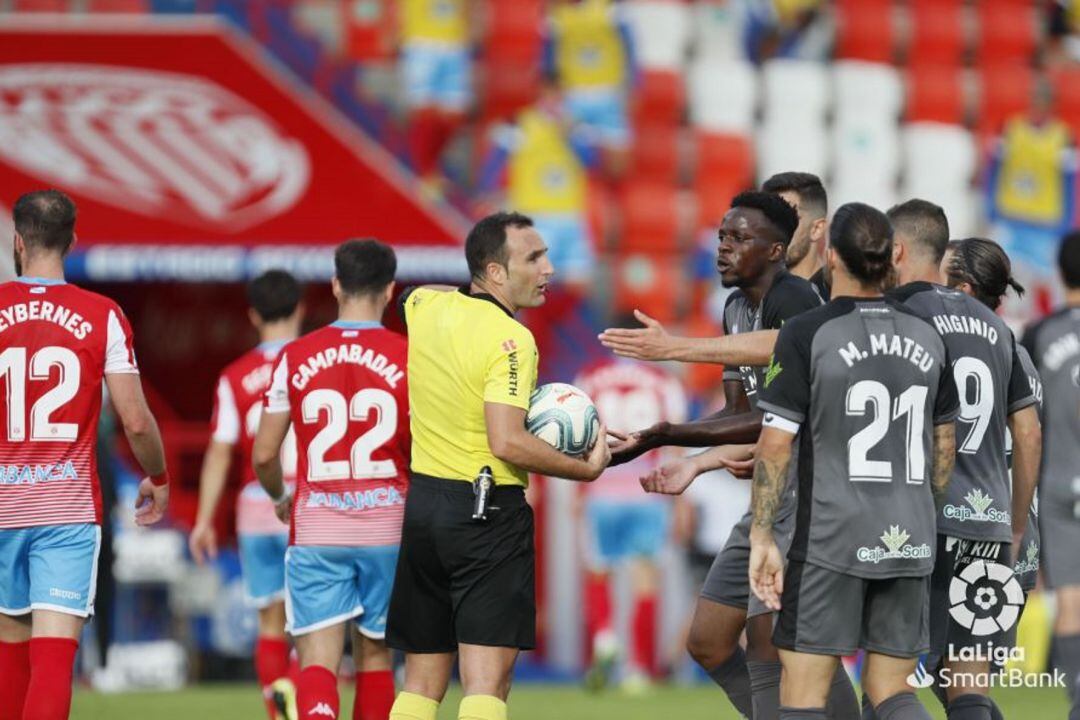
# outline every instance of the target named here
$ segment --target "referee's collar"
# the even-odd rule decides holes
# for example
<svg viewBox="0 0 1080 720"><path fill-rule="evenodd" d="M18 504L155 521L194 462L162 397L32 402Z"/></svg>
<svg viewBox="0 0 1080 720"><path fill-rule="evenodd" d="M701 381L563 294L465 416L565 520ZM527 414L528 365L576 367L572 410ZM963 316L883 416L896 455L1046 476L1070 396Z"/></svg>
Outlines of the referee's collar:
<svg viewBox="0 0 1080 720"><path fill-rule="evenodd" d="M486 293L470 293L470 285L466 284L459 287L458 292L472 298L490 302L500 309L509 317L514 318L513 313L496 299L493 295Z"/></svg>

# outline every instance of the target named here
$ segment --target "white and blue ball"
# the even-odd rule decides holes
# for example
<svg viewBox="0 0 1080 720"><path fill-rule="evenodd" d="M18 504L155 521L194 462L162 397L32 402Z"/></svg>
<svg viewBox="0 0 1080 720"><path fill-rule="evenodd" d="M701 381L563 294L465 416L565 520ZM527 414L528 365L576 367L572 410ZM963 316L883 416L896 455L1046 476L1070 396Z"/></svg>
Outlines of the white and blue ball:
<svg viewBox="0 0 1080 720"><path fill-rule="evenodd" d="M578 388L565 383L550 383L538 387L530 397L530 407L526 417L526 426L528 431L564 453L573 456L583 456L593 448L599 436L600 422L597 409L587 394Z"/></svg>

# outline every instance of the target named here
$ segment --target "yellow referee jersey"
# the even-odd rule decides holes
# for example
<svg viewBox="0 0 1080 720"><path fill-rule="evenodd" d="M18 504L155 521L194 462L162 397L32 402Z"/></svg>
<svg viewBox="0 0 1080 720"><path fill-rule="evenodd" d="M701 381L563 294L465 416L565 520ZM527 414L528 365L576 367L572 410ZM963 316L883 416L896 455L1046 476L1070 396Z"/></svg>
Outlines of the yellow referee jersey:
<svg viewBox="0 0 1080 720"><path fill-rule="evenodd" d="M484 402L502 403L528 410L530 395L535 388L539 354L532 333L489 295L469 295L466 287L457 291L441 291L421 287L408 292L403 305L408 332L408 373L412 444L412 471L441 478L472 481L485 464L492 468L496 484L526 486L528 472L497 459L489 449L484 413Z"/></svg>

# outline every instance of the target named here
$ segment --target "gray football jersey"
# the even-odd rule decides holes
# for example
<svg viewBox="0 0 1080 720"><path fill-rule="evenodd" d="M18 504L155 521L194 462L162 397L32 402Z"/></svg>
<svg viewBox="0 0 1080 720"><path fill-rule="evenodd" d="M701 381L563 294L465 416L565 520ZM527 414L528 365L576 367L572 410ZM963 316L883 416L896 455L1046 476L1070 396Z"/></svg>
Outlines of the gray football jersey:
<svg viewBox="0 0 1080 720"><path fill-rule="evenodd" d="M1038 518L1038 493L1037 490L1028 513L1028 521L1014 568L1015 573L1023 589L1031 591L1036 584L1040 556ZM1024 345L1018 345L1016 351L1041 415L1043 410L1043 390L1040 377L1032 359ZM1010 434L1007 438L1007 452L1010 469L1012 460L1012 439Z"/></svg>
<svg viewBox="0 0 1080 720"><path fill-rule="evenodd" d="M936 539L935 510L932 494L933 426L953 421L959 408L943 339L928 322L893 299L859 299L843 297L788 322L782 330L759 402L768 426L798 432L798 508L790 558L865 578L925 576L931 572Z"/></svg>
<svg viewBox="0 0 1080 720"><path fill-rule="evenodd" d="M1035 402L1027 377L1017 356L1014 336L1002 319L982 303L962 292L926 282L915 282L898 288L890 294L915 312L930 321L943 338L952 363L951 374L956 384L960 405L956 426L956 463L938 523L938 531L946 535L973 540L1011 542L1011 486L1006 458L1007 416Z"/></svg>
<svg viewBox="0 0 1080 720"><path fill-rule="evenodd" d="M1041 513L1080 519L1080 308L1066 308L1043 319L1025 333L1023 344L1030 353L1041 378L1044 389L1043 422L1043 450L1039 491Z"/></svg>

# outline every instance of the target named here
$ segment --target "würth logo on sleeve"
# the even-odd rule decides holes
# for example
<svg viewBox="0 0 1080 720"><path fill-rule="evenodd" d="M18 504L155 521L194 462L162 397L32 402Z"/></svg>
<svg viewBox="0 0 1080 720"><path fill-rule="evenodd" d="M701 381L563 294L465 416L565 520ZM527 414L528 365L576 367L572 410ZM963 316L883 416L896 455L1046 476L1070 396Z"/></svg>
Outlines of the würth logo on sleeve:
<svg viewBox="0 0 1080 720"><path fill-rule="evenodd" d="M259 224L291 208L310 184L310 159L301 142L285 136L270 117L224 88L202 77L167 72L88 64L9 64L0 69L0 160L42 180L144 216L198 226L225 223L237 230Z"/></svg>
<svg viewBox="0 0 1080 720"><path fill-rule="evenodd" d="M517 346L514 340L510 339L503 341L502 346L503 351L508 353L517 350Z"/></svg>

